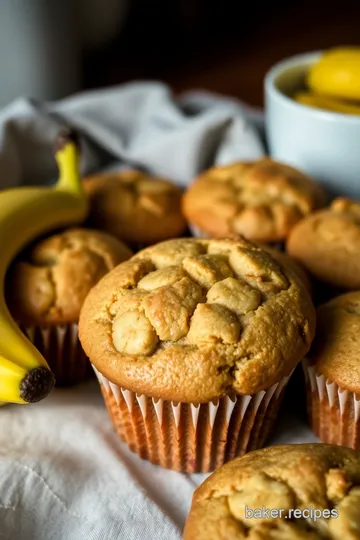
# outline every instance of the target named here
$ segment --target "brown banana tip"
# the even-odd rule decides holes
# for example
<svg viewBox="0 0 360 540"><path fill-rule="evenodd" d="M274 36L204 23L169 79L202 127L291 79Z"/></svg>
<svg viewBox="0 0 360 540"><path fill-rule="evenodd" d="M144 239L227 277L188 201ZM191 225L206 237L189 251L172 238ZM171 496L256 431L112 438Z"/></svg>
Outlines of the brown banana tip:
<svg viewBox="0 0 360 540"><path fill-rule="evenodd" d="M71 142L75 144L79 149L80 145L80 142L79 137L76 131L73 129L66 127L68 128L63 128L59 133L55 141L54 148L54 152L56 153L64 148L67 144Z"/></svg>
<svg viewBox="0 0 360 540"><path fill-rule="evenodd" d="M20 396L26 403L34 403L42 400L48 395L54 386L55 380L53 373L47 367L37 367L28 372L21 382L20 387Z"/></svg>

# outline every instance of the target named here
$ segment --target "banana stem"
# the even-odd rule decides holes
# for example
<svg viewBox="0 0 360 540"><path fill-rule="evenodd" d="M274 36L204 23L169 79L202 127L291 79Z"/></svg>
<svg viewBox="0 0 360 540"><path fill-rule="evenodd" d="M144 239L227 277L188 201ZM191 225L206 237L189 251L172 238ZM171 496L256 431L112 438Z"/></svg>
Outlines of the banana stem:
<svg viewBox="0 0 360 540"><path fill-rule="evenodd" d="M83 195L83 189L80 172L80 154L78 137L73 130L64 130L57 138L54 151L59 170L59 179L56 185L56 189L62 190L74 193L79 195Z"/></svg>

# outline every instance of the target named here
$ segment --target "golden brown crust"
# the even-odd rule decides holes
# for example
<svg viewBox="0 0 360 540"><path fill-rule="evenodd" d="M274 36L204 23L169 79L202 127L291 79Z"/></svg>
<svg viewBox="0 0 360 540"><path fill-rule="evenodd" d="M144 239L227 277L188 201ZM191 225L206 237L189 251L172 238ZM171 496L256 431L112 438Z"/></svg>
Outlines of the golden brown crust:
<svg viewBox="0 0 360 540"><path fill-rule="evenodd" d="M186 222L182 214L180 206L182 193L180 189L169 181L149 175L137 170L127 170L119 172L98 175L84 179L84 187L90 199L90 224L97 228L102 229L131 244L151 244L170 238L179 236L186 230Z"/></svg>
<svg viewBox="0 0 360 540"><path fill-rule="evenodd" d="M276 446L251 452L226 464L210 476L194 493L191 510L186 523L184 534L184 540L289 540L319 540L325 538L331 540L358 540L360 536L360 516L358 511L360 503L360 453L353 450L336 446L320 444L302 444L298 445ZM261 508L284 510L281 518L245 518L245 505L249 509ZM308 510L311 509L328 510L329 514L317 519L296 518L288 512L293 509ZM329 515L331 510L338 511L338 517Z"/></svg>
<svg viewBox="0 0 360 540"><path fill-rule="evenodd" d="M292 257L288 254L273 247L265 244L259 246L266 251L282 265L288 266L291 270L303 283L306 289L311 296L312 292L312 286L310 277L307 270L297 261Z"/></svg>
<svg viewBox="0 0 360 540"><path fill-rule="evenodd" d="M315 276L320 280L345 289L360 289L360 203L346 199L340 198L335 200L329 208L315 213L307 217L295 226L290 235L287 242L287 250L289 254L298 260Z"/></svg>
<svg viewBox="0 0 360 540"><path fill-rule="evenodd" d="M17 321L24 325L51 325L72 323L78 321L80 310L84 300L91 288L110 270L120 263L131 257L132 253L127 246L108 234L93 230L81 229L70 229L45 239L35 244L28 253L26 258L16 263L10 272L7 287L7 300L10 310Z"/></svg>
<svg viewBox="0 0 360 540"><path fill-rule="evenodd" d="M360 291L343 294L337 297L319 307L317 311L318 327L316 338L313 345L310 356L311 361L316 364L316 371L337 384L342 388L360 394Z"/></svg>
<svg viewBox="0 0 360 540"><path fill-rule="evenodd" d="M290 373L309 348L314 333L315 315L313 305L303 285L288 267L279 265L272 257L256 246L244 240L221 240L179 239L161 243L141 251L129 261L120 265L105 277L91 292L86 300L80 316L80 339L86 352L98 370L113 382L130 390L160 398L186 402L206 402L221 396L233 393L252 394L269 387Z"/></svg>
<svg viewBox="0 0 360 540"><path fill-rule="evenodd" d="M251 240L268 243L281 241L285 239L294 225L304 216L324 204L324 195L322 190L311 178L288 166L275 162L267 157L254 162L240 162L225 166L211 168L200 175L190 187L183 197L183 210L188 221L213 237L225 237L240 233Z"/></svg>

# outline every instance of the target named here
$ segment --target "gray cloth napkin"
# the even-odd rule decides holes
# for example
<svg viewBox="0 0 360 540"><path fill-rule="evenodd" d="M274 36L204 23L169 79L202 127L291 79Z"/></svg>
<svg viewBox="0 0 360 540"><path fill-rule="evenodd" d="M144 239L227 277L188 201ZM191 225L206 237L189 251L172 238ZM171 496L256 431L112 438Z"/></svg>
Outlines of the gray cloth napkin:
<svg viewBox="0 0 360 540"><path fill-rule="evenodd" d="M207 475L186 475L165 470L142 461L119 442L113 431L96 382L67 390L55 390L44 402L29 406L8 405L0 409L0 540L179 540L194 489ZM65 124L77 128L84 138L83 172L127 166L136 166L171 179L185 187L199 171L213 164L223 164L239 159L254 159L264 154L261 114L233 100L199 92L192 92L175 99L167 87L156 83L136 83L106 90L87 93L54 103L43 103L22 99L15 102L0 113L0 188L24 184L49 183L57 174L51 151L59 127ZM298 442L314 439L305 426L292 420L287 429L280 429L276 442Z"/></svg>
<svg viewBox="0 0 360 540"><path fill-rule="evenodd" d="M84 136L83 167L84 173L110 166L127 165L144 168L150 172L168 177L180 185L186 186L199 171L213 164L221 164L242 158L251 159L264 155L264 148L261 138L262 118L261 114L233 100L198 92L189 93L175 99L167 87L158 83L134 83L106 90L86 93L54 103L43 103L22 99L16 101L0 113L0 187L30 183L42 183L57 175L52 154L52 145L60 126L65 124L74 127Z"/></svg>

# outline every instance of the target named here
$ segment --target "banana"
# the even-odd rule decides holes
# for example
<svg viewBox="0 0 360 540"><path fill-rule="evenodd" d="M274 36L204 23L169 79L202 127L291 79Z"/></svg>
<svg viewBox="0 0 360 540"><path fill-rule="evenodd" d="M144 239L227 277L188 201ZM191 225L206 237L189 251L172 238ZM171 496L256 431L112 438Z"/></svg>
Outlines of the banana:
<svg viewBox="0 0 360 540"><path fill-rule="evenodd" d="M59 169L59 179L54 187L22 187L0 191L0 393L0 402L30 403L39 401L48 395L54 384L54 377L45 360L39 352L22 333L8 311L4 298L5 276L10 263L22 248L38 236L58 228L81 222L85 219L88 208L87 200L83 190L79 170L79 148L74 133L65 130L56 141L55 156Z"/></svg>
<svg viewBox="0 0 360 540"><path fill-rule="evenodd" d="M307 77L307 85L315 93L346 100L360 100L360 47L342 47L331 49L323 54L320 58L314 65L310 67Z"/></svg>
<svg viewBox="0 0 360 540"><path fill-rule="evenodd" d="M357 105L344 101L323 95L321 95L306 91L296 93L294 96L294 100L305 105L321 109L345 114L360 115L360 103Z"/></svg>

